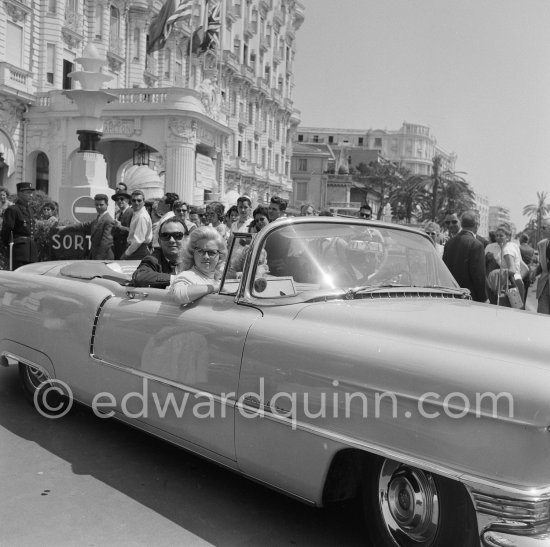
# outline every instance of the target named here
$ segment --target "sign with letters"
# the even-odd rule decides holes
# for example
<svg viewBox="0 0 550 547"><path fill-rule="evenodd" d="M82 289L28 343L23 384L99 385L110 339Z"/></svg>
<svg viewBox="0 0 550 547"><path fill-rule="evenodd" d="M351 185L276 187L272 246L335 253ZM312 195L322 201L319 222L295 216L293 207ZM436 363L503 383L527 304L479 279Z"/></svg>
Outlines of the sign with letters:
<svg viewBox="0 0 550 547"><path fill-rule="evenodd" d="M198 187L211 190L216 188L216 174L215 165L211 157L201 154L196 154L196 183Z"/></svg>

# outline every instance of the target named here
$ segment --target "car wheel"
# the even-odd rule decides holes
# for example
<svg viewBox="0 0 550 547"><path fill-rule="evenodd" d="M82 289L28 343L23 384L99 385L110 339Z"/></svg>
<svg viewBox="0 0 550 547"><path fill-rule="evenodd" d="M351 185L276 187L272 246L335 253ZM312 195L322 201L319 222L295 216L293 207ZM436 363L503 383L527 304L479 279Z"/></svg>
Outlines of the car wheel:
<svg viewBox="0 0 550 547"><path fill-rule="evenodd" d="M367 530L373 545L391 547L466 547L478 545L477 526L474 510L467 492L460 483L393 460L377 458L363 485L363 501Z"/></svg>

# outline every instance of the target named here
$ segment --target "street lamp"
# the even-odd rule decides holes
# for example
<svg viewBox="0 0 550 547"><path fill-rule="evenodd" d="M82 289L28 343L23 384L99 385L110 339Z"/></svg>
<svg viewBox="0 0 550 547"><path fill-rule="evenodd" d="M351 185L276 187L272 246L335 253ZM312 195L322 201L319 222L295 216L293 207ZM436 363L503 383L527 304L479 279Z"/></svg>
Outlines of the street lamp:
<svg viewBox="0 0 550 547"><path fill-rule="evenodd" d="M142 165L149 166L150 160L150 150L148 146L143 143L137 143L133 150L133 165Z"/></svg>

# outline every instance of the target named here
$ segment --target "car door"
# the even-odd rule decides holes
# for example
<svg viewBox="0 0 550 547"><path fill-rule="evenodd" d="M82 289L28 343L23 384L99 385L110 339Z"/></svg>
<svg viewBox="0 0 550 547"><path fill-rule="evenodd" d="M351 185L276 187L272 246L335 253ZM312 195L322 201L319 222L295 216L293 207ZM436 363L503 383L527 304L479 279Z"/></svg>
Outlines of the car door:
<svg viewBox="0 0 550 547"><path fill-rule="evenodd" d="M234 412L241 360L246 336L251 324L262 315L257 309L236 304L233 296L214 294L205 297L183 308L169 300L165 291L158 289L129 289L126 296L116 296L106 301L98 318L92 345L92 354L101 364L102 383L106 392L100 402L105 404L102 411L115 410L128 418L135 419L165 434L174 435L218 455L235 460L234 431Z"/></svg>

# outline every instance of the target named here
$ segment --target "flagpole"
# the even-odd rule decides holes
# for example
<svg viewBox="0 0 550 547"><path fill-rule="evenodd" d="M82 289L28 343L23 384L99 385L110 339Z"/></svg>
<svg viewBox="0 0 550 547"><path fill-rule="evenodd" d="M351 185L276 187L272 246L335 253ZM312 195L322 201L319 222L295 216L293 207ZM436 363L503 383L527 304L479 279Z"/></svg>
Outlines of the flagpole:
<svg viewBox="0 0 550 547"><path fill-rule="evenodd" d="M220 27L219 36L218 69L218 85L222 86L221 85L221 80L223 57L223 51L225 34L226 12L227 5L226 0L221 0Z"/></svg>

